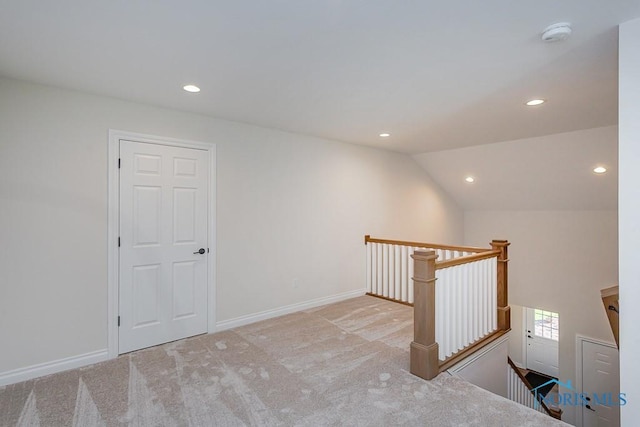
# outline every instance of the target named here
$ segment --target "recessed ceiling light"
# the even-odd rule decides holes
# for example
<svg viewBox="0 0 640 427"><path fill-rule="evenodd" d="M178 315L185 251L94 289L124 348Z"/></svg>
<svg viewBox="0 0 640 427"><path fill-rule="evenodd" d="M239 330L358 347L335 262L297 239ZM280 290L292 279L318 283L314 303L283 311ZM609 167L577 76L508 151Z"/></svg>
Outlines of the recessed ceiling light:
<svg viewBox="0 0 640 427"><path fill-rule="evenodd" d="M543 104L543 103L547 101L543 99L533 99L527 102L526 103L527 106L535 106Z"/></svg>
<svg viewBox="0 0 640 427"><path fill-rule="evenodd" d="M471 176L467 176L465 179L466 182L468 183L472 183L476 180Z"/></svg>
<svg viewBox="0 0 640 427"><path fill-rule="evenodd" d="M604 174L607 170L606 168L602 166L599 166L593 169L593 171L594 173L599 174Z"/></svg>
<svg viewBox="0 0 640 427"><path fill-rule="evenodd" d="M195 93L200 92L200 88L194 85L188 84L190 85L187 85L183 86L183 89L188 92Z"/></svg>
<svg viewBox="0 0 640 427"><path fill-rule="evenodd" d="M390 134L388 133L380 133L379 136L385 138L390 136Z"/></svg>

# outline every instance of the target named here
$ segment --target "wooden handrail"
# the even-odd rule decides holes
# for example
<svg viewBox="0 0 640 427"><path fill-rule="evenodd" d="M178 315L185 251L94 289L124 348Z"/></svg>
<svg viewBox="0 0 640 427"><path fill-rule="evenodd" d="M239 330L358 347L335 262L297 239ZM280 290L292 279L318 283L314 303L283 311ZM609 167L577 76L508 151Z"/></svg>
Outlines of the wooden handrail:
<svg viewBox="0 0 640 427"><path fill-rule="evenodd" d="M366 245L368 242L375 243L379 243L413 247L417 247L431 249L437 249L458 251L465 252L472 252L476 253L480 252L484 252L492 249L474 247L460 246L446 245L430 243L393 240L385 239L371 238L370 235L364 235L364 241Z"/></svg>
<svg viewBox="0 0 640 427"><path fill-rule="evenodd" d="M520 370L510 358L508 355L508 363L520 379L525 385L530 392L533 388L532 386L522 373Z"/></svg>
<svg viewBox="0 0 640 427"><path fill-rule="evenodd" d="M512 369L520 379L525 385L528 390L534 395L533 387L520 370L508 356L508 363ZM549 415L553 417L552 412L544 402L542 399L537 399L539 403L546 412Z"/></svg>
<svg viewBox="0 0 640 427"><path fill-rule="evenodd" d="M436 261L436 269L440 269L447 268L468 263L482 260L494 257L498 257L502 252L499 250L490 250L485 249L485 252L481 252L470 255L465 256L444 261Z"/></svg>
<svg viewBox="0 0 640 427"><path fill-rule="evenodd" d="M412 299L405 294L413 292L414 320L414 339L410 345L410 373L428 380L433 378L448 366L460 360L479 348L507 333L510 329L510 308L508 304L508 250L509 242L505 240L492 240L490 248L448 245L420 242L373 238L369 235L364 235L364 245L370 243L410 247L409 251L404 250L399 253L380 249L373 245L367 246L367 287L371 295L395 301L400 297L405 304ZM436 340L436 270L473 263L474 261L496 260L496 265L491 265L490 273L496 276L489 279L495 288L495 301L488 301L483 296L484 304L481 308L485 316L491 316L492 321L482 327L480 339L473 336L460 336L460 342L452 344L447 341L443 351L450 355L440 363L439 356L439 344ZM465 253L456 258L440 261L436 261L439 256L448 258L450 254L440 252L444 250ZM488 274L490 270L475 271L473 264L468 271L473 274ZM413 270L407 264L407 254L413 259ZM413 291L406 282L407 276L413 281ZM451 355L454 350L454 344L456 348L465 347ZM443 270L441 278L450 277ZM490 312L497 309L496 317ZM454 252L453 256L462 254ZM400 293L398 286L402 287Z"/></svg>

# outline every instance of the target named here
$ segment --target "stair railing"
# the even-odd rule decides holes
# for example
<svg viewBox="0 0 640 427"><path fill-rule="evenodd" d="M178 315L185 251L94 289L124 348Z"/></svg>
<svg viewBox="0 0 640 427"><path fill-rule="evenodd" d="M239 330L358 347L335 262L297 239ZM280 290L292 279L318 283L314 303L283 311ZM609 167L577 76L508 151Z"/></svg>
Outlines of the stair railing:
<svg viewBox="0 0 640 427"><path fill-rule="evenodd" d="M508 356L507 363L507 376L508 380L507 393L507 397L511 400L560 420L562 411L549 408L542 399L537 398L532 386L520 370Z"/></svg>
<svg viewBox="0 0 640 427"><path fill-rule="evenodd" d="M367 294L408 304L414 306L414 339L410 348L410 369L412 373L425 379L430 379L457 363L481 347L495 340L510 330L510 310L508 303L507 241L493 240L491 249L378 239L365 236L367 247Z"/></svg>

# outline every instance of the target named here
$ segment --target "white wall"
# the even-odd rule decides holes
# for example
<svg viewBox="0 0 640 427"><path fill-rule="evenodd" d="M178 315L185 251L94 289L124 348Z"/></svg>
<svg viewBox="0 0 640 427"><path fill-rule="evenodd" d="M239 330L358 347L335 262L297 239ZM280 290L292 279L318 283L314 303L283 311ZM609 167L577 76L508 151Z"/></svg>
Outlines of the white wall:
<svg viewBox="0 0 640 427"><path fill-rule="evenodd" d="M640 264L638 260L638 244L640 240L640 142L640 73L640 20L634 20L620 26L619 45L619 217L620 261L619 265L620 277L620 354L621 392L627 393L629 404L621 408L621 425L626 426L636 425L640 415L640 365L637 360L640 349L640 335L637 330L640 323L640 311L637 306L640 296Z"/></svg>
<svg viewBox="0 0 640 427"><path fill-rule="evenodd" d="M559 369L561 381L571 380L575 385L576 371L576 333L610 342L614 341L600 295L600 289L618 284L618 264L617 213L613 211L470 211L465 213L465 243L471 245L485 245L493 238L507 238L511 243L509 250L509 304L545 309L560 313ZM510 336L510 349L516 350L522 348L522 337L515 329ZM575 408L566 408L563 420L573 423L575 414ZM522 349L514 356L522 360Z"/></svg>
<svg viewBox="0 0 640 427"><path fill-rule="evenodd" d="M512 330L509 334L509 346L508 353L513 362L519 367L524 368L526 364L524 351L523 348L523 339L522 332L525 326L524 315L525 311L523 306L511 302L514 298L510 298L509 304L511 309L511 326Z"/></svg>
<svg viewBox="0 0 640 427"><path fill-rule="evenodd" d="M502 337L473 354L448 370L448 372L495 394L508 398L508 379L506 362L508 353L509 343L508 337Z"/></svg>
<svg viewBox="0 0 640 427"><path fill-rule="evenodd" d="M363 235L461 244L463 216L459 209L409 156L225 121L212 118L47 87L0 79L0 342L0 373L107 348L107 162L108 132L110 128L148 134L217 143L217 322L308 300L365 288ZM294 290L292 279L299 278L299 286Z"/></svg>
<svg viewBox="0 0 640 427"><path fill-rule="evenodd" d="M442 151L418 154L413 156L439 185L452 196L465 211L481 210L518 211L537 210L617 210L617 125L523 139L507 141ZM606 166L609 172L603 175L596 175L591 170L597 165ZM470 175L476 178L473 184L467 183L463 178Z"/></svg>

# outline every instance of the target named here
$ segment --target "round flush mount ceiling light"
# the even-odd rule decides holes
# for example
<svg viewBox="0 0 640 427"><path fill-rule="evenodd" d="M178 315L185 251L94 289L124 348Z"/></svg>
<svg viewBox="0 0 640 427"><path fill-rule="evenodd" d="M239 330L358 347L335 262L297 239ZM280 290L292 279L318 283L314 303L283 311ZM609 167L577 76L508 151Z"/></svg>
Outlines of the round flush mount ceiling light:
<svg viewBox="0 0 640 427"><path fill-rule="evenodd" d="M190 84L188 85L183 86L183 90L188 91L186 92L196 93L200 92L200 88L194 85Z"/></svg>
<svg viewBox="0 0 640 427"><path fill-rule="evenodd" d="M542 104L546 102L546 100L542 99L533 99L526 102L527 107L528 106L537 106Z"/></svg>
<svg viewBox="0 0 640 427"><path fill-rule="evenodd" d="M604 167L602 166L598 166L593 169L593 171L594 173L599 174L603 174L608 170Z"/></svg>
<svg viewBox="0 0 640 427"><path fill-rule="evenodd" d="M379 136L383 138L386 138L390 136L390 134L388 133L380 133Z"/></svg>
<svg viewBox="0 0 640 427"><path fill-rule="evenodd" d="M541 35L542 42L556 42L565 40L571 35L572 31L571 24L567 22L563 22L559 23L553 24L544 29Z"/></svg>
<svg viewBox="0 0 640 427"><path fill-rule="evenodd" d="M466 182L468 183L472 183L476 180L471 176L467 176L465 179Z"/></svg>

